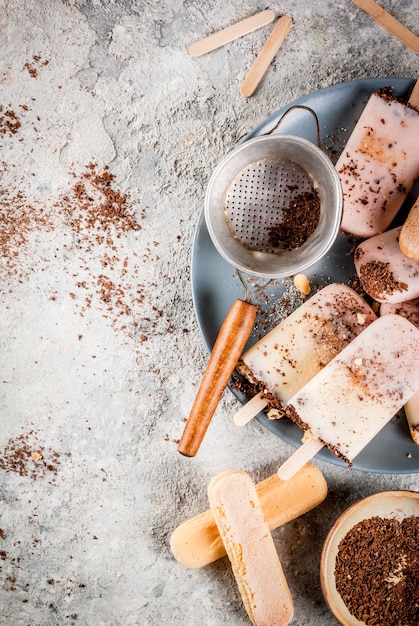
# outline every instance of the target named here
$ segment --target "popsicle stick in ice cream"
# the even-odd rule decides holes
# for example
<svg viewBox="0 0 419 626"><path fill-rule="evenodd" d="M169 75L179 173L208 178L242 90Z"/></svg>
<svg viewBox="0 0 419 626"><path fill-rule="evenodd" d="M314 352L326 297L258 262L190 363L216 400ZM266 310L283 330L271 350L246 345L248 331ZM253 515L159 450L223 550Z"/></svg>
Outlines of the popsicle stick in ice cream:
<svg viewBox="0 0 419 626"><path fill-rule="evenodd" d="M306 301L265 336L244 353L236 367L237 371L251 382L262 389L233 416L234 425L241 426L247 423L268 405L276 407L269 411L269 417L276 418L283 416L283 405L354 338L377 317L369 305L353 290L344 284L333 283L320 290Z"/></svg>
<svg viewBox="0 0 419 626"><path fill-rule="evenodd" d="M385 315L395 313L404 317L419 328L419 298L398 304L385 303L380 306L380 315ZM413 441L417 444L419 444L419 390L404 404L404 409L410 433Z"/></svg>
<svg viewBox="0 0 419 626"><path fill-rule="evenodd" d="M275 17L274 11L267 9L234 24L191 44L188 49L189 54L194 57L199 57L218 48L255 30L273 21Z"/></svg>
<svg viewBox="0 0 419 626"><path fill-rule="evenodd" d="M388 228L403 203L419 174L419 153L417 149L417 138L419 134L419 87L417 82L407 105L382 91L371 95L336 164L343 190L343 212L341 226L342 230L363 238L371 237L383 232Z"/></svg>
<svg viewBox="0 0 419 626"><path fill-rule="evenodd" d="M306 431L304 444L278 469L278 476L284 480L289 478L325 445L334 453L351 465L353 460L403 406L419 389L419 361L418 357L419 329L400 315L390 314L379 318L371 324L294 396L288 402L288 416Z"/></svg>
<svg viewBox="0 0 419 626"><path fill-rule="evenodd" d="M400 239L402 227L397 227L363 241L355 250L354 255L355 268L362 287L368 294L378 302L400 303L419 297L419 261L411 258L403 253L400 246Z"/></svg>

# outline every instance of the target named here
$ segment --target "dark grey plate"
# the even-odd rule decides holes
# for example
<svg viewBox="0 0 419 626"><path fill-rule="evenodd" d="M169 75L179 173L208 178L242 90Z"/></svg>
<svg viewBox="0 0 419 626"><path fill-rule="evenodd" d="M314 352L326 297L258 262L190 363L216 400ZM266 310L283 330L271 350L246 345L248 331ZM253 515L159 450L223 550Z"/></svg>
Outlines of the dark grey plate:
<svg viewBox="0 0 419 626"><path fill-rule="evenodd" d="M371 92L383 87L392 86L396 96L404 96L409 94L414 84L413 80L399 78L379 78L353 81L329 87L303 97L277 111L241 140L246 141L269 130L289 107L296 104L306 105L315 110L319 119L323 144L332 160L336 160L353 128ZM244 289L233 267L223 260L213 245L206 227L202 209L194 237L191 264L191 276L193 300L198 321L207 349L211 350L222 323L235 299L244 297ZM380 473L419 473L419 447L411 439L402 410L355 459L353 467L357 470ZM306 273L315 289L322 287L331 282L343 282L349 284L356 275L353 264L353 249L358 242L341 232L329 254ZM248 347L280 321L283 311L276 310L276 304L284 301L292 288L292 279L275 280L264 289L264 298L257 298L261 314L249 342ZM295 134L316 142L316 132L312 117L305 111L297 110L287 115L277 132ZM294 446L299 447L302 433L298 427L283 420L270 420L263 414L258 414L258 420L273 433ZM419 184L415 184L398 216L399 221L404 217L419 193ZM316 457L340 466L346 465L327 450L323 449ZM240 393L232 391L240 401L244 403L244 397ZM252 276L246 279L252 285Z"/></svg>

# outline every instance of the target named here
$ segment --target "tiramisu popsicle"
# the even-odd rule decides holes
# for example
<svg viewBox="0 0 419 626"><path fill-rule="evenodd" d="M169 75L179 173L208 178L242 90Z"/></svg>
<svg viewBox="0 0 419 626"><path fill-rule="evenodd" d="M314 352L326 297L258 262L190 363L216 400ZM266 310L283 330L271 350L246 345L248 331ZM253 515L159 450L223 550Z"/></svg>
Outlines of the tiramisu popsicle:
<svg viewBox="0 0 419 626"><path fill-rule="evenodd" d="M323 288L305 302L244 354L236 367L238 371L261 390L258 394L238 411L233 418L235 425L243 425L269 404L271 408L268 413L271 418L278 418L284 416L283 405L351 341L377 317L369 305L353 290L344 284L334 283Z"/></svg>
<svg viewBox="0 0 419 626"><path fill-rule="evenodd" d="M419 328L419 297L417 299L398 304L383 303L380 307L380 315L392 314L393 313L401 315L407 319L417 327ZM414 442L419 444L419 390L405 403L404 408L411 436Z"/></svg>
<svg viewBox="0 0 419 626"><path fill-rule="evenodd" d="M227 471L211 480L208 490L208 494L212 512L229 558L248 615L255 626L287 626L292 619L294 611L293 601L287 583L275 546L261 507L255 486L248 475L241 471Z"/></svg>
<svg viewBox="0 0 419 626"><path fill-rule="evenodd" d="M305 442L277 471L281 479L288 478L315 454L324 445L351 465L353 460L415 393L419 388L419 361L418 357L419 329L403 317L391 313L379 318L371 324L294 396L288 402L288 416L306 431Z"/></svg>
<svg viewBox="0 0 419 626"><path fill-rule="evenodd" d="M258 484L256 488L265 519L270 530L274 529L318 506L325 498L327 494L327 484L320 470L313 465L307 464L288 481L280 481L276 473ZM180 524L173 532L170 539L170 548L177 561L185 567L190 568L200 568L226 555L226 551L222 540L220 536L211 510L208 510Z"/></svg>
<svg viewBox="0 0 419 626"><path fill-rule="evenodd" d="M417 139L419 135L419 97L415 88L407 105L384 93L372 93L351 135L336 164L336 168L341 181L344 201L341 229L363 238L371 237L386 230L397 213L419 174L419 153L417 147Z"/></svg>
<svg viewBox="0 0 419 626"><path fill-rule="evenodd" d="M415 260L407 256L401 251L399 243L400 232L402 227L398 227L365 240L355 249L354 258L355 267L362 287L368 294L378 302L400 303L419 297L419 260Z"/></svg>

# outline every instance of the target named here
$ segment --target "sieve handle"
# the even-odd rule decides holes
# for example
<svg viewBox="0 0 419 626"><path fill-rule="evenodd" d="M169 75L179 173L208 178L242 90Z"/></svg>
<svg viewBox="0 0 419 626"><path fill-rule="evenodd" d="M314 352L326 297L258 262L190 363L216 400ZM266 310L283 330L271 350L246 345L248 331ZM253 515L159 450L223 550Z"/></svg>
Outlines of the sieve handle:
<svg viewBox="0 0 419 626"><path fill-rule="evenodd" d="M318 117L316 112L312 108L305 105L293 105L284 112L273 128L266 132L261 135L266 136L272 134L279 126L287 115L296 109L306 110L308 112L313 116L316 125L316 129L317 141L319 147L325 152L326 152L323 146L321 138L320 127Z"/></svg>
<svg viewBox="0 0 419 626"><path fill-rule="evenodd" d="M185 456L192 457L196 455L218 404L236 365L243 351L253 327L258 307L242 300L235 300L222 325L212 351L192 408L188 418L181 438L178 445L178 451Z"/></svg>

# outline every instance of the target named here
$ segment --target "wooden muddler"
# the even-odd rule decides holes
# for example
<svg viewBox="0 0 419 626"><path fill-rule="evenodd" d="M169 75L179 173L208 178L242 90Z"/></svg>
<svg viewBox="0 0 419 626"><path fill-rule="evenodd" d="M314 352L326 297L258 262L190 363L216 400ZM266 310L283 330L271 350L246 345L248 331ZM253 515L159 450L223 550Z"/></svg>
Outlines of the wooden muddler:
<svg viewBox="0 0 419 626"><path fill-rule="evenodd" d="M218 404L236 365L238 360L242 353L253 327L258 307L242 300L236 300L233 304L221 327L212 351L191 411L186 423L183 433L178 445L178 451L185 456L192 457L196 455Z"/></svg>

